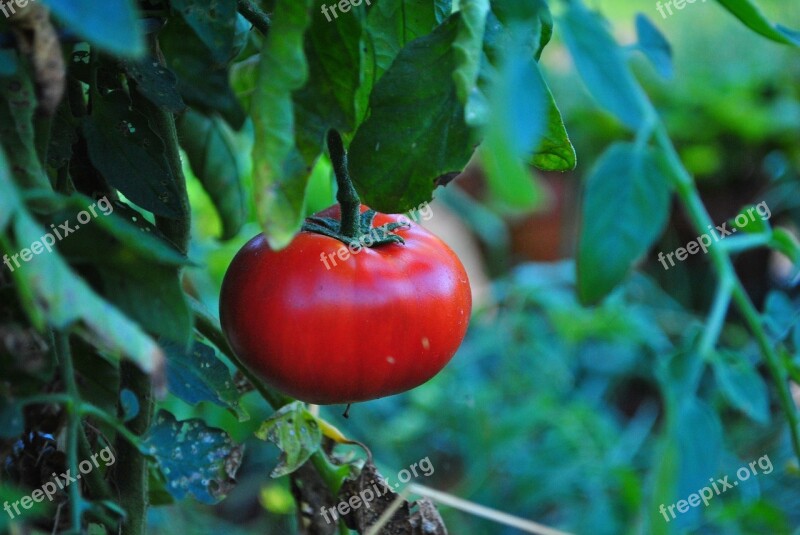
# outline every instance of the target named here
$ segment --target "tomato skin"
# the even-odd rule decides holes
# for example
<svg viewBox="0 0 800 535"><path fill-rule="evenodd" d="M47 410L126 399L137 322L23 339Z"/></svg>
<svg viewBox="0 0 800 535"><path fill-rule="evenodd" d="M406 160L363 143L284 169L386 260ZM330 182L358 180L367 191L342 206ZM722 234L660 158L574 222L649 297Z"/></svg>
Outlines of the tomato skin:
<svg viewBox="0 0 800 535"><path fill-rule="evenodd" d="M405 244L392 243L363 249L342 261L336 253L347 246L334 238L303 231L283 251L273 252L262 234L252 238L235 256L223 280L220 306L221 324L230 344L238 356L273 387L302 401L319 404L350 403L396 394L418 386L436 375L452 358L466 333L471 311L471 292L466 272L454 252L427 230L411 221L410 227L393 231L405 239ZM397 215L376 214L373 228L405 219ZM339 218L337 205L322 212L317 216ZM325 253L329 270L320 258Z"/></svg>

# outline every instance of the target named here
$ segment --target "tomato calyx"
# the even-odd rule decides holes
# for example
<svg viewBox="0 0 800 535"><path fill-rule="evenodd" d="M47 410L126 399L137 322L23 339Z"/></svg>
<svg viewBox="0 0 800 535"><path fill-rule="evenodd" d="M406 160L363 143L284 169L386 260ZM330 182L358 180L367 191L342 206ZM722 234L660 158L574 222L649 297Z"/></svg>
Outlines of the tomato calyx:
<svg viewBox="0 0 800 535"><path fill-rule="evenodd" d="M356 244L360 247L373 247L393 243L405 244L405 240L399 235L392 232L398 229L409 227L408 223L394 222L378 227L372 226L376 214L375 210L369 209L359 215L357 237L345 236L340 230L341 222L336 219L328 217L308 217L302 227L303 231L312 232L336 239L347 245ZM369 241L365 240L367 236L371 237Z"/></svg>
<svg viewBox="0 0 800 535"><path fill-rule="evenodd" d="M339 220L329 217L308 217L302 227L303 231L316 233L336 239L349 246L372 247L393 243L405 244L404 238L392 232L401 228L408 228L410 224L403 222L396 222L388 223L380 227L373 228L374 219L377 212L371 209L361 212L361 206L360 199L349 175L347 157L340 134L333 129L328 132L327 143L338 187L336 198L340 206L341 215ZM369 236L369 240L364 239Z"/></svg>

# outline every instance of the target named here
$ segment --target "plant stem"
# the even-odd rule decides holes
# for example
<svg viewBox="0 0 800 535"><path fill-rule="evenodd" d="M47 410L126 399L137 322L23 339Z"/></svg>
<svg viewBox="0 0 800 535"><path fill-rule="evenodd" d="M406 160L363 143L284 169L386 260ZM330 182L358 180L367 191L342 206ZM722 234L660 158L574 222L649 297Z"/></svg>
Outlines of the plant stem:
<svg viewBox="0 0 800 535"><path fill-rule="evenodd" d="M707 326L699 345L701 356L706 357L714 348L722 330L732 296L732 284L730 279L723 279L718 282L717 288L711 310L708 317Z"/></svg>
<svg viewBox="0 0 800 535"><path fill-rule="evenodd" d="M79 407L81 403L80 395L75 378L75 371L69 344L69 333L59 331L54 334L54 348L60 367L61 374L69 399L66 405L68 418L66 452L68 470L73 474L79 474L78 467L78 455L80 424L80 418ZM70 518L71 530L76 533L81 533L83 502L78 482L68 487L70 510Z"/></svg>
<svg viewBox="0 0 800 535"><path fill-rule="evenodd" d="M334 129L328 131L327 143L337 183L338 189L336 198L341 208L340 233L349 238L358 238L360 231L359 221L361 202L349 175L347 156L340 134Z"/></svg>
<svg viewBox="0 0 800 535"><path fill-rule="evenodd" d="M248 20L260 32L265 35L268 33L271 25L271 21L268 15L259 8L250 0L237 0L237 6L238 12Z"/></svg>
<svg viewBox="0 0 800 535"><path fill-rule="evenodd" d="M741 281L736 273L728 252L723 247L710 247L709 254L721 285L731 287L733 299L754 336L763 355L768 369L777 388L781 407L788 421L791 441L795 455L800 460L800 440L797 410L789 389L787 374L762 325L760 315L750 299ZM678 194L696 230L700 233L705 233L709 226L713 226L713 222L704 205L693 179L685 169L669 136L663 123L657 128L656 141L666 154Z"/></svg>
<svg viewBox="0 0 800 535"><path fill-rule="evenodd" d="M122 535L146 535L146 514L149 503L148 498L148 472L147 459L127 437L118 436L116 443L118 468L116 480L118 485L119 503L124 504L128 515L121 529ZM140 412L126 426L129 433L138 437L144 434L149 428L153 410L152 387L150 377L131 362L125 360L121 365L121 388L130 389L139 398Z"/></svg>

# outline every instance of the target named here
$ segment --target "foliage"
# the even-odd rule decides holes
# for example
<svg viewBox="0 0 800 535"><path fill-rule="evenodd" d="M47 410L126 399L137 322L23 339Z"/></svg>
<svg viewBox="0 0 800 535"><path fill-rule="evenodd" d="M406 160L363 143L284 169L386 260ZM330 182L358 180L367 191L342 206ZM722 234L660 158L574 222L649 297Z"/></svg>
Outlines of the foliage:
<svg viewBox="0 0 800 535"><path fill-rule="evenodd" d="M708 250L716 281L709 311L689 310L637 270L638 261L664 238L674 196L699 236L713 224L691 172L723 166L716 134L732 132L736 139L778 148L766 161L774 179L766 193L770 205L798 221L796 126L780 112L799 102L789 92L752 118L743 115L764 81L735 79L730 97L686 84L672 96L630 54L637 49L664 77L673 76L672 45L644 15L636 18L637 44L620 46L603 16L575 0L379 0L328 16L325 0L111 0L102 7L82 0L41 0L0 23L0 276L0 502L15 501L44 484L52 471L79 473L79 462L109 446L117 461L59 492L57 503L31 509L10 525L32 524L44 531L145 533L148 504L177 512L166 529L153 513L155 532L236 530L190 500L218 505L213 514L238 520L255 499L273 514L255 529L301 530L280 514L303 511L318 533L347 532L312 513L333 506L345 479L363 470L363 456L341 453L352 441L326 421L337 419L270 390L237 359L204 304L215 305L221 269L247 234L262 230L274 249L287 246L310 211L328 204L333 196L324 140L329 129L341 131L348 143L354 181L363 200L377 210L399 213L427 201L472 161L486 172L486 207L454 191L446 195L488 242L503 240L499 215L522 215L547 202L547 190L532 170L570 172L585 159L586 177L575 263L521 266L499 281L493 303L481 312L449 371L406 396L369 403L345 428L368 439L387 472L429 454L414 442L435 448L436 488L577 533L789 532L797 519L796 463L800 453L797 407L789 388L800 381L800 306L787 293L772 291L759 312L733 266L734 255L764 246L789 258L796 273L800 248L790 232L767 222ZM657 505L676 502L717 476L768 453L777 470L704 508L663 523ZM768 19L751 0L719 0L722 9L795 60L800 33ZM567 48L578 75L603 114L576 104L575 76L567 84L545 59L553 35ZM444 511L454 534L504 529ZM570 124L587 117L592 129ZM0 514L0 530L11 524Z"/></svg>

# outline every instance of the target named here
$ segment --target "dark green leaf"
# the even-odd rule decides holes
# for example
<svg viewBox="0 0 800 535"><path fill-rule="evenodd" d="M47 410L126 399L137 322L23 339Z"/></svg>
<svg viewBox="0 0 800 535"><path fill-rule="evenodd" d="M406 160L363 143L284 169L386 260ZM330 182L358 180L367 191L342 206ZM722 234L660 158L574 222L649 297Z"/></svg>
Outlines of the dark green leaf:
<svg viewBox="0 0 800 535"><path fill-rule="evenodd" d="M374 78L376 82L388 69L402 48L415 39L430 34L439 21L436 15L442 15L444 9L452 6L440 5L432 6L430 0L382 0L374 5L369 13L367 26L370 44L374 52L375 65L374 70Z"/></svg>
<svg viewBox="0 0 800 535"><path fill-rule="evenodd" d="M658 73L665 78L671 78L673 74L672 53L672 49L669 43L655 25L644 15L640 13L636 15L636 27L638 39L638 47L653 65Z"/></svg>
<svg viewBox="0 0 800 535"><path fill-rule="evenodd" d="M149 452L156 460L167 481L167 490L178 500L182 499L188 494L192 494L198 501L208 504L216 503L223 499L235 484L235 476L241 463L244 447L236 445L225 431L208 426L200 419L177 421L173 415L161 409L156 416L147 437L146 442Z"/></svg>
<svg viewBox="0 0 800 535"><path fill-rule="evenodd" d="M370 101L371 114L358 130L350 148L351 175L365 203L382 212L402 212L430 199L436 178L462 169L471 156L475 139L464 119L464 110L458 99L451 73L455 70L457 62L452 46L460 27L457 13L430 35L413 41L402 50L390 68L375 86Z"/></svg>
<svg viewBox="0 0 800 535"><path fill-rule="evenodd" d="M308 67L303 48L303 36L310 22L309 9L311 1L279 0L275 7L272 27L265 41L260 60L258 80L252 102L252 116L255 129L255 143L253 152L254 182L258 218L271 245L278 250L288 244L301 225L303 213L303 202L307 177L310 170L303 160L295 145L295 121L292 100L292 92L303 87L308 79Z"/></svg>
<svg viewBox="0 0 800 535"><path fill-rule="evenodd" d="M237 417L240 422L249 419L249 415L239 403L239 394L228 368L220 359L213 348L196 341L189 352L182 345L171 343L163 345L167 355L167 376L169 392L190 404L195 405L201 402L206 401L231 410Z"/></svg>
<svg viewBox="0 0 800 535"><path fill-rule="evenodd" d="M229 83L229 70L227 64L214 62L209 56L213 54L201 40L182 19L173 18L159 35L159 42L167 60L168 67L178 76L178 88L185 102L189 105L209 114L216 111L237 131L243 126L246 116Z"/></svg>
<svg viewBox="0 0 800 535"><path fill-rule="evenodd" d="M789 333L792 327L800 318L800 306L796 303L784 292L773 290L767 295L764 306L764 311L763 315L765 328L770 336L777 341L782 341Z"/></svg>
<svg viewBox="0 0 800 535"><path fill-rule="evenodd" d="M755 32L772 40L785 44L800 46L800 32L785 27L778 24L772 24L765 16L757 6L749 0L717 0L721 5L735 16L747 26Z"/></svg>
<svg viewBox="0 0 800 535"><path fill-rule="evenodd" d="M78 139L78 132L79 122L72 116L68 101L66 98L58 108L56 113L52 120L50 140L47 153L47 164L56 169L60 168L67 164L71 159L73 154L72 147Z"/></svg>
<svg viewBox="0 0 800 535"><path fill-rule="evenodd" d="M292 473L307 461L311 455L319 449L322 437L321 431L315 417L310 413L303 403L298 401L283 407L262 424L256 435L263 440L268 440L276 445L282 452L278 464L272 472L271 477L275 478Z"/></svg>
<svg viewBox="0 0 800 535"><path fill-rule="evenodd" d="M247 133L238 134L230 129L227 124L217 117L207 117L189 109L180 119L178 123L179 140L188 157L193 172L198 178L214 204L220 216L223 229L222 239L226 240L232 238L239 232L247 217L247 208L242 179L249 171L249 159L252 148L252 141Z"/></svg>
<svg viewBox="0 0 800 535"><path fill-rule="evenodd" d="M12 50L0 49L0 77L10 76L14 75L19 67L16 50Z"/></svg>
<svg viewBox="0 0 800 535"><path fill-rule="evenodd" d="M22 408L19 404L0 396L0 438L10 439L18 437L23 434L25 423Z"/></svg>
<svg viewBox="0 0 800 535"><path fill-rule="evenodd" d="M767 385L755 368L744 356L724 353L717 356L713 363L715 373L720 389L730 403L758 423L765 424L769 421L769 397Z"/></svg>
<svg viewBox="0 0 800 535"><path fill-rule="evenodd" d="M228 0L171 0L171 5L191 28L195 34L204 44L210 53L212 62L226 64L231 58L237 18L236 2Z"/></svg>
<svg viewBox="0 0 800 535"><path fill-rule="evenodd" d="M167 160L164 142L150 127L146 117L131 107L129 98L119 89L104 96L94 93L92 114L84 120L83 131L92 163L108 182L135 203L157 215L168 217L180 217L181 211L178 190Z"/></svg>
<svg viewBox="0 0 800 535"><path fill-rule="evenodd" d="M0 79L0 142L5 148L10 167L18 184L28 189L50 190L51 186L38 158L35 145L35 135L33 125L37 102L33 85L26 72L20 70L15 76Z"/></svg>
<svg viewBox="0 0 800 535"><path fill-rule="evenodd" d="M136 90L155 105L173 113L181 113L186 107L177 88L177 79L174 73L152 58L146 58L139 60L125 60L122 64L128 76L136 82Z"/></svg>
<svg viewBox="0 0 800 535"><path fill-rule="evenodd" d="M598 161L586 181L582 212L582 222L578 250L578 294L583 303L596 303L625 278L635 261L645 253L660 235L669 216L671 184L668 167L663 155L655 150L624 143L617 143L609 148Z"/></svg>
<svg viewBox="0 0 800 535"><path fill-rule="evenodd" d="M31 261L23 264L14 273L16 282L21 286L20 293L23 303L31 318L45 316L49 324L55 328L64 330L79 323L78 333L113 358L125 356L136 362L144 371L153 372L160 370L163 364L163 352L138 326L101 298L79 277L70 269L56 251L33 256ZM15 222L16 241L20 249L41 239L46 233L18 204ZM0 198L6 195L15 195L6 182L0 181Z"/></svg>
<svg viewBox="0 0 800 535"><path fill-rule="evenodd" d="M360 17L355 13L340 17L331 22L327 21L323 15L315 10L311 23L305 34L304 50L309 69L307 82L304 87L293 94L296 128L296 145L307 165L312 165L322 151L327 130L334 128L344 134L353 131L356 121L356 95L361 84L361 55L359 45L362 32ZM335 49L337 53L331 54L330 49Z"/></svg>
<svg viewBox="0 0 800 535"><path fill-rule="evenodd" d="M138 56L145 52L145 44L136 3L132 0L110 0L102 3L102 8L98 8L97 2L90 0L42 0L49 6L53 13L66 27L80 35L91 43L115 55L128 56Z"/></svg>
<svg viewBox="0 0 800 535"><path fill-rule="evenodd" d="M589 11L580 2L571 2L561 19L561 34L570 51L578 71L590 92L598 102L631 129L637 129L642 123L649 106L647 99L638 83L631 72L619 47L610 34L599 15Z"/></svg>

